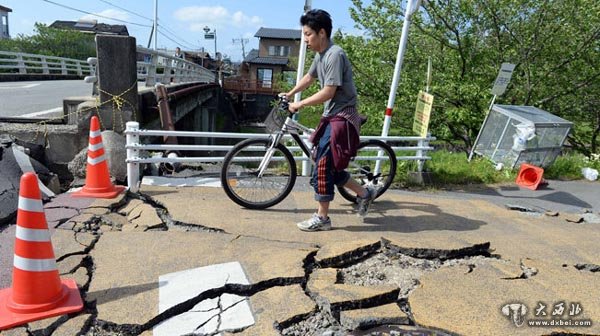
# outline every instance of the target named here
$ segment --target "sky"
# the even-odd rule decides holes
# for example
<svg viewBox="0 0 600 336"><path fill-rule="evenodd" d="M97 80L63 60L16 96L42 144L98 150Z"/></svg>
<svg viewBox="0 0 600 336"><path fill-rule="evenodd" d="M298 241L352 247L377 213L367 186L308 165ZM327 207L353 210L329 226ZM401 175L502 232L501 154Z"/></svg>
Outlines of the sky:
<svg viewBox="0 0 600 336"><path fill-rule="evenodd" d="M207 26L216 31L217 39L217 51L229 56L232 61L240 61L242 57L241 39L247 39L245 46L246 55L251 49L258 47L258 38L253 37L260 27L295 29L301 29L299 25L299 17L303 12L305 0L221 0L217 1L165 0L158 0L158 21L159 25L158 48L173 50L178 46L185 50L196 51L204 47L212 56L215 48L214 40L205 40L203 27ZM41 22L49 25L56 20L76 21L80 19L95 19L102 23L127 25L130 36L136 37L136 45L148 46L154 12L154 0L0 0L0 5L11 8L13 12L9 13L9 27L11 38L18 34L33 35L34 22ZM349 14L350 0L312 0L312 7L326 10L332 15L334 30L340 29L347 34L360 34ZM84 13L87 12L104 16L100 17ZM118 19L129 23L119 22L108 18Z"/></svg>

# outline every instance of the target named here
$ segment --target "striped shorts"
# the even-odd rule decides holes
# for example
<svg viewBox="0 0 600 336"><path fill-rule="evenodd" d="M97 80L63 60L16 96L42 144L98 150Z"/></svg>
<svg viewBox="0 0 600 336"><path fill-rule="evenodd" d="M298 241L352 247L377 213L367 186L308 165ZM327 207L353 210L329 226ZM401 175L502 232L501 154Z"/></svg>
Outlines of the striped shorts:
<svg viewBox="0 0 600 336"><path fill-rule="evenodd" d="M345 171L337 172L333 167L333 157L330 146L331 125L327 125L316 149L315 165L311 180L311 184L315 191L315 200L324 202L334 200L335 185L342 186L349 180L350 174Z"/></svg>

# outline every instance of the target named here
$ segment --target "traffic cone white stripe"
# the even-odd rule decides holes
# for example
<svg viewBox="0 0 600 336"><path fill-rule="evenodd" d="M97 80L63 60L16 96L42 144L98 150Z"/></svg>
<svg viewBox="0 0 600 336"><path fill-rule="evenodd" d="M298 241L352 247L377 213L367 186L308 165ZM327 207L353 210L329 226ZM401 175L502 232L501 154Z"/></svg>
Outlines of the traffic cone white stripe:
<svg viewBox="0 0 600 336"><path fill-rule="evenodd" d="M43 213L44 212L43 205L41 199L32 199L21 196L19 196L18 205L18 209L33 212L39 212Z"/></svg>
<svg viewBox="0 0 600 336"><path fill-rule="evenodd" d="M104 148L103 143L101 142L97 144L91 144L91 142L88 146L88 150L92 151L96 151L100 149Z"/></svg>
<svg viewBox="0 0 600 336"><path fill-rule="evenodd" d="M37 242L50 242L50 234L49 230L45 229L34 229L24 228L18 225L17 224L16 231L16 238L24 241Z"/></svg>
<svg viewBox="0 0 600 336"><path fill-rule="evenodd" d="M101 156L94 158L90 158L88 155L87 163L93 165L99 164L105 160L105 155L101 155Z"/></svg>
<svg viewBox="0 0 600 336"><path fill-rule="evenodd" d="M91 138L95 138L101 136L101 130L93 130L95 131L90 130L89 137Z"/></svg>
<svg viewBox="0 0 600 336"><path fill-rule="evenodd" d="M14 267L24 271L37 272L41 272L52 271L57 270L57 267L55 259L34 259L24 258L19 256L15 254L14 257L14 261L13 265Z"/></svg>

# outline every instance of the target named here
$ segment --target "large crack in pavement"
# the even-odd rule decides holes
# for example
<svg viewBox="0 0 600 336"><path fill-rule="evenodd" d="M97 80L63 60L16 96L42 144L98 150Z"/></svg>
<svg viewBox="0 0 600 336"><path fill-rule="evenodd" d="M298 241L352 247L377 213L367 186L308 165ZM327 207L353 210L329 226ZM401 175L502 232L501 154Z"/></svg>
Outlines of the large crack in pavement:
<svg viewBox="0 0 600 336"><path fill-rule="evenodd" d="M335 335L345 335L357 329L379 328L387 322L394 320L398 325L388 328L391 333L414 329L416 324L413 318L408 300L409 293L418 285L418 278L425 272L432 272L441 267L450 267L465 263L474 267L477 263L491 257L490 242L453 250L428 249L424 248L408 248L394 245L383 237L380 242L365 245L342 254L315 262L312 269L332 269L336 270L335 282L331 287L338 285L352 285L364 287L375 287L392 284L397 290L389 290L378 295L365 297L358 300L349 300L334 302L327 302L328 298L316 293L309 287L305 289L307 295L317 302L318 310L308 316L276 325L284 336L296 336L312 334ZM407 319L367 318L365 322L358 323L350 318L340 318L345 311L385 306L391 303L397 305L398 311L406 314ZM394 310L393 306L389 306L388 310ZM429 331L422 327L420 331ZM307 281L311 275L307 274ZM394 273L400 277L393 277ZM370 335L367 331L363 335ZM415 273L415 269L421 270Z"/></svg>
<svg viewBox="0 0 600 336"><path fill-rule="evenodd" d="M193 231L197 231L215 233L228 233L221 229L217 229L204 226L197 224L190 224L175 220L172 217L169 213L167 208L161 203L150 196L140 192L141 193L135 194L131 194L132 198L136 198L150 205L155 208L158 216L163 222L165 226L165 230L174 229L182 230L186 232Z"/></svg>
<svg viewBox="0 0 600 336"><path fill-rule="evenodd" d="M105 215L94 215L74 228L75 236L79 232L91 232L94 236L92 242L81 251L66 254L59 257L58 262L76 255L84 256L79 264L65 274L73 274L83 267L86 272L87 280L80 288L85 304L84 313L90 315L79 334L96 335L137 335L151 329L162 322L191 310L202 301L218 298L225 294L232 294L248 298L257 293L279 286L300 285L307 296L317 303L317 310L311 314L301 314L284 321L276 321L275 328L284 335L293 335L300 326L302 336L309 329L315 331L321 329L340 331L345 330L340 323L340 312L353 309L374 307L396 302L402 307L407 307L406 302L398 289L356 300L348 300L325 304L328 299L312 291L307 284L315 270L330 268L341 270L356 267L376 255L384 252L389 255L400 254L400 251L420 258L444 260L474 255L489 255L489 243L459 250L410 249L392 245L385 239L373 244L368 244L334 257L317 261L315 259L316 251L307 254L303 262L304 277L275 278L248 285L242 284L227 283L223 286L205 291L158 314L144 324L117 324L99 319L95 301L87 301L87 292L93 279L95 267L93 258L89 255L103 235L103 226L112 231L118 231L123 228ZM124 207L133 199L138 199L154 208L164 224L163 230L192 230L222 234L227 232L220 230L183 223L173 220L165 207L148 196L129 194L120 204L111 208L114 213ZM62 316L44 329L32 331L27 329L31 335L51 335L62 325L77 314ZM332 284L347 282L342 273L338 273ZM220 305L220 312L214 315L219 321L224 310ZM241 332L247 328L242 328L231 332Z"/></svg>
<svg viewBox="0 0 600 336"><path fill-rule="evenodd" d="M196 305L206 300L219 298L226 293L244 297L238 304L258 293L276 287L300 285L306 296L315 302L316 310L310 313L300 314L283 321L275 321L273 328L283 335L303 335L312 334L345 335L356 330L349 330L348 325L359 326L365 332L380 328L383 320L371 319L369 323L347 322L351 319L343 316L345 312L384 306L395 307L406 315L406 319L399 319L388 328L399 331L420 328L415 321L410 307L409 296L419 284L419 279L423 274L436 271L444 267L467 266L469 272L492 259L502 259L493 253L489 242L448 250L397 246L383 237L379 242L367 244L329 258L316 260L317 251L310 252L303 261L304 277L278 277L251 284L226 283L222 286L204 291L159 313L143 324L119 324L99 319L96 301L87 301L87 293L93 280L95 269L94 261L90 254L102 237L104 226L111 231L119 231L123 228L106 215L94 215L74 228L76 242L87 247L80 251L61 255L56 262L78 255L84 256L79 264L64 274L74 274L81 268L85 269L87 280L80 289L85 305L83 314L90 314L78 334L85 335L137 335L150 330L159 324L181 314L192 311ZM163 223L144 229L144 231L199 231L208 233L227 234L224 230L193 224L182 223L173 219L165 206L146 194L128 194L119 205L109 208L113 212L117 212L135 199L152 206ZM346 285L369 287L393 285L395 289L359 298L333 301L326 294L330 292L309 285L315 273L327 269L335 270L335 275L327 286L332 287ZM44 329L36 330L26 329L29 335L51 335L78 313L59 317ZM527 280L539 272L521 259L520 266L523 274L504 280ZM593 264L575 264L575 268L581 271L600 272L600 266ZM88 246L77 239L77 232L89 232L95 236ZM232 306L224 308L219 302L215 309L219 310L211 319L217 318L221 326L221 315ZM250 327L227 331L233 333L242 332ZM243 235L236 235L231 241L240 239Z"/></svg>
<svg viewBox="0 0 600 336"><path fill-rule="evenodd" d="M598 272L600 272L600 265L590 264L577 264L573 266L578 270L583 271L588 271L593 273Z"/></svg>

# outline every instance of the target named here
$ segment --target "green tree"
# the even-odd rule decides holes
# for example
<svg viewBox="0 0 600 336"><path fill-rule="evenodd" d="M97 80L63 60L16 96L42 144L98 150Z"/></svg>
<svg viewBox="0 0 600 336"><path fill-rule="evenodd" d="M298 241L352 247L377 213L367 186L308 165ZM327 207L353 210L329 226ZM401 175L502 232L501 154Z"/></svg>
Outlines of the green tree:
<svg viewBox="0 0 600 336"><path fill-rule="evenodd" d="M427 58L432 57L434 71L431 92L435 98L430 130L435 136L454 145L458 142L465 152L472 146L492 98L490 90L502 62L515 63L516 68L507 92L496 101L501 104L534 105L573 122L575 126L569 138L569 143L576 149L586 154L598 151L598 136L600 132L600 111L599 107L600 86L600 2L592 0L433 0L425 3L414 16L402 70L402 79L398 89L393 123L394 133L410 134L417 92L424 87ZM347 52L353 63L362 111L368 114L381 124L391 81L404 12L402 0L374 0L366 7L361 0L354 0L350 12L358 27L367 33L363 36L350 36L337 33L336 40Z"/></svg>
<svg viewBox="0 0 600 336"><path fill-rule="evenodd" d="M64 30L51 28L41 23L35 23L34 35L28 36L20 34L14 39L4 39L0 40L0 50L44 55L77 59L83 60L96 55L94 35L72 30Z"/></svg>

